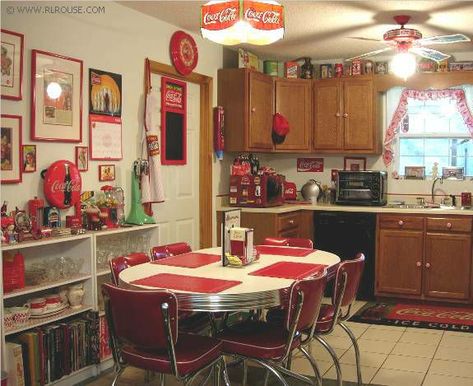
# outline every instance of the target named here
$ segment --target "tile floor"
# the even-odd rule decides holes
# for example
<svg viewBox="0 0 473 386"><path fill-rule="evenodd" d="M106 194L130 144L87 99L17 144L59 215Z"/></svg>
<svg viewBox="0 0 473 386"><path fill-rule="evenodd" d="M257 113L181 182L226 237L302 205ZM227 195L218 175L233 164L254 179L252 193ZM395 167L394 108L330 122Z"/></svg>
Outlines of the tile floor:
<svg viewBox="0 0 473 386"><path fill-rule="evenodd" d="M397 386L473 386L473 333L449 332L436 330L375 325L347 322L358 339L361 355L362 374L364 383L382 385ZM337 328L331 335L325 338L335 350L340 358L344 380L356 381L355 357L349 338L341 328ZM325 378L335 379L335 369L326 350L317 342L313 342L312 353L316 359ZM303 373L312 375L312 371L306 360L297 354L293 361L293 369ZM365 302L356 302L354 312L362 306Z"/></svg>

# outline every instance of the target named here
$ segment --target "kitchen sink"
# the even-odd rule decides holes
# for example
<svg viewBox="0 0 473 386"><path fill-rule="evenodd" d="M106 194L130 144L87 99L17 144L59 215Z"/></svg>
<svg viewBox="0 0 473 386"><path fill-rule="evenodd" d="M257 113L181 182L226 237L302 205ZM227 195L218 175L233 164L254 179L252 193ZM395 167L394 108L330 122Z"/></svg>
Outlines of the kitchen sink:
<svg viewBox="0 0 473 386"><path fill-rule="evenodd" d="M443 209L448 210L461 209L453 206L442 205L438 204L427 204L423 205L419 204L415 204L395 203L389 203L385 206L388 208L405 209Z"/></svg>

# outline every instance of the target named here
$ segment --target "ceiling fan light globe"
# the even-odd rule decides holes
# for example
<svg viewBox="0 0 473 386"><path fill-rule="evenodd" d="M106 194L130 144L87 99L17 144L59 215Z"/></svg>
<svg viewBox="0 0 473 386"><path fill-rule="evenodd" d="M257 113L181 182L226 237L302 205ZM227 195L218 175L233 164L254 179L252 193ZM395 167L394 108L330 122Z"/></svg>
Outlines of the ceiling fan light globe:
<svg viewBox="0 0 473 386"><path fill-rule="evenodd" d="M391 62L390 67L395 75L404 79L405 80L414 74L416 70L416 60L414 55L406 52L402 52L395 55Z"/></svg>

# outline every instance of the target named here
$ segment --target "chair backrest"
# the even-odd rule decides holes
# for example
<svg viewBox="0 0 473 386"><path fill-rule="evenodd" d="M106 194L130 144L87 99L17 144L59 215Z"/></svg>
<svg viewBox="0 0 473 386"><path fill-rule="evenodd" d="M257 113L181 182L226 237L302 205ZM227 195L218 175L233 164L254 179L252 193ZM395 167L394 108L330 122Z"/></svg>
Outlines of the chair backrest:
<svg viewBox="0 0 473 386"><path fill-rule="evenodd" d="M345 307L351 305L356 298L356 296L360 282L364 266L365 257L363 253L358 253L354 259L342 261L338 266L335 279L334 289L332 297L332 303L336 306L340 301L340 307Z"/></svg>
<svg viewBox="0 0 473 386"><path fill-rule="evenodd" d="M160 246L156 246L151 249L151 257L153 260L157 260L168 257L182 254L187 253L192 251L192 250L189 244L185 242L179 242Z"/></svg>
<svg viewBox="0 0 473 386"><path fill-rule="evenodd" d="M144 253L134 253L124 256L119 256L112 258L109 262L111 273L112 280L113 284L118 285L119 281L119 273L125 269L129 267L149 262L150 260L148 256Z"/></svg>
<svg viewBox="0 0 473 386"><path fill-rule="evenodd" d="M296 325L296 331L304 331L313 327L318 317L323 296L327 280L327 271L325 270L321 274L309 278L294 282L290 289L285 324L287 329L289 330L296 316L298 298L302 293L302 305Z"/></svg>
<svg viewBox="0 0 473 386"><path fill-rule="evenodd" d="M168 348L168 330L164 322L163 304L168 304L167 308L170 322L172 339L174 345L177 341L177 299L172 292L164 290L132 290L121 288L111 284L105 283L101 285L104 298L106 316L110 327L112 338L121 342L126 342L142 348L156 350Z"/></svg>
<svg viewBox="0 0 473 386"><path fill-rule="evenodd" d="M308 248L313 249L313 244L312 240L304 238L282 238L269 237L265 238L262 244L264 245L285 246L305 248Z"/></svg>

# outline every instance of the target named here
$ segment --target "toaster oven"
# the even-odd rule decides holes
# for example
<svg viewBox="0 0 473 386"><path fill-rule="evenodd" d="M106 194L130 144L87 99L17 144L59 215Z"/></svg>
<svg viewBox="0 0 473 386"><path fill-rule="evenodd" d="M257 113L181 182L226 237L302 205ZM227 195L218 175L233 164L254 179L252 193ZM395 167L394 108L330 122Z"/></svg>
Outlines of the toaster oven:
<svg viewBox="0 0 473 386"><path fill-rule="evenodd" d="M347 205L356 205L379 206L387 205L387 173L384 171L339 171L337 179L336 196L336 204Z"/></svg>

